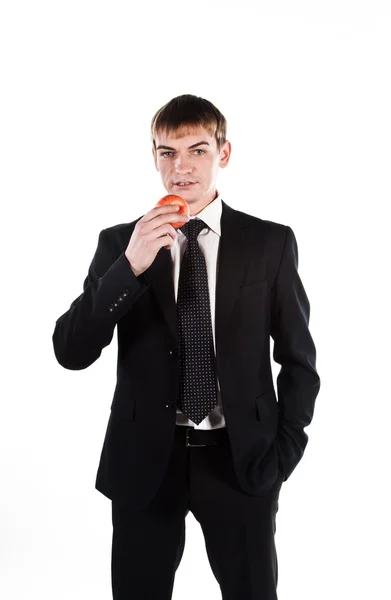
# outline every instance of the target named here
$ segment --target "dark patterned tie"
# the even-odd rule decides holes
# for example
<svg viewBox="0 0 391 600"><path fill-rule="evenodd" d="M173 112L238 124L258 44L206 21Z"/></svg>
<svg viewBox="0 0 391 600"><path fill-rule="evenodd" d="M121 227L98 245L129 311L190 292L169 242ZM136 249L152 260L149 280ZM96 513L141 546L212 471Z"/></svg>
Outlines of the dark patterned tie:
<svg viewBox="0 0 391 600"><path fill-rule="evenodd" d="M197 240L200 231L208 226L201 220L196 218L186 223L181 229L188 240L181 264L179 279L177 299L177 311L179 342L180 368L178 408L195 423L199 425L217 404L217 385L208 283L205 259Z"/></svg>

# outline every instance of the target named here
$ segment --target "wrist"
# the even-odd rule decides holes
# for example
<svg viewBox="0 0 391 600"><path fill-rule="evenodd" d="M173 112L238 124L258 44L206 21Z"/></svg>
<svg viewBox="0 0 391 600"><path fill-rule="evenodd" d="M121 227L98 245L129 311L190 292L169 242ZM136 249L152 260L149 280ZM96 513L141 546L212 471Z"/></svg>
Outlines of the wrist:
<svg viewBox="0 0 391 600"><path fill-rule="evenodd" d="M126 254L125 255L128 261L128 263L135 276L138 277L141 273L142 275L142 271L139 270L133 266L130 260Z"/></svg>

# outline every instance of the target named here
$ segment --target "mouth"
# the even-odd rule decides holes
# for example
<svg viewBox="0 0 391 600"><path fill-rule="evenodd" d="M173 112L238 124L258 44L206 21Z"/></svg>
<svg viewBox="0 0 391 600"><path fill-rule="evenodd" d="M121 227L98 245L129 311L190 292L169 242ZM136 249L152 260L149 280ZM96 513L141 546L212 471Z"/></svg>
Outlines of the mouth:
<svg viewBox="0 0 391 600"><path fill-rule="evenodd" d="M193 187L197 182L177 182L173 185L177 188L183 190L187 190Z"/></svg>

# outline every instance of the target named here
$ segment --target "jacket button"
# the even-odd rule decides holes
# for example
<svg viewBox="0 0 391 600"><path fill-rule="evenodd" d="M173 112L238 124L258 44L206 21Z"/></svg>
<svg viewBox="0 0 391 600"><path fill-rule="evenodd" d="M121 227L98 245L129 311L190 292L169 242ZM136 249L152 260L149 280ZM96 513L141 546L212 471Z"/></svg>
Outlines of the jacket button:
<svg viewBox="0 0 391 600"><path fill-rule="evenodd" d="M178 348L174 348L173 350L170 350L170 355L178 355Z"/></svg>

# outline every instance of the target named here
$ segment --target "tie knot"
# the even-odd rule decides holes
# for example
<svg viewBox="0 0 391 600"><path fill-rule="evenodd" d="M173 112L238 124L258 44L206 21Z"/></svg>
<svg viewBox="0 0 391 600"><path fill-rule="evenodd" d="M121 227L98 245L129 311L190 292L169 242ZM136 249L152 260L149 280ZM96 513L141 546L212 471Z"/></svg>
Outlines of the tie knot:
<svg viewBox="0 0 391 600"><path fill-rule="evenodd" d="M188 239L190 241L196 240L199 234L203 229L207 227L206 223L200 219L196 218L194 219L190 219L184 226L180 228L183 233Z"/></svg>

